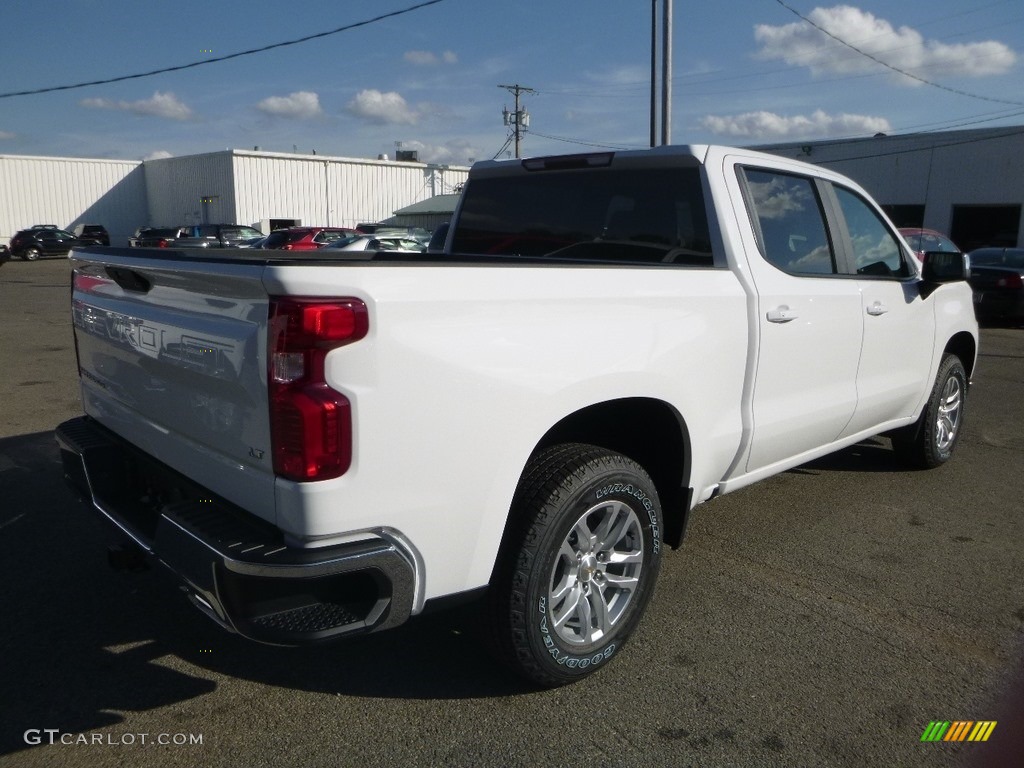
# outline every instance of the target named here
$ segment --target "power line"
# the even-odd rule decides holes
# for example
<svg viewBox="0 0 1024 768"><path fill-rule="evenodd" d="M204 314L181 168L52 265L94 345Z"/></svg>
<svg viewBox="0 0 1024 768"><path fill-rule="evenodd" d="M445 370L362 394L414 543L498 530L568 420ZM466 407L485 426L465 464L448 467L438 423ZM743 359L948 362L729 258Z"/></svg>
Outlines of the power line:
<svg viewBox="0 0 1024 768"><path fill-rule="evenodd" d="M415 5L331 30L310 35L296 39L272 44L226 55L165 68L100 80L16 92L0 93L0 99L76 89L148 77L160 74L179 71L238 58L279 48L295 45L347 31L406 14L425 7L437 4L445 0L426 0Z"/></svg>
<svg viewBox="0 0 1024 768"><path fill-rule="evenodd" d="M626 150L647 148L647 145L618 145L607 143L590 142L563 137L548 135L531 130L531 135L557 141L599 148Z"/></svg>
<svg viewBox="0 0 1024 768"><path fill-rule="evenodd" d="M979 95L946 86L930 81L892 65L864 51L839 37L803 15L798 11L791 7L781 0L775 0L778 4L833 40L863 56L883 66L904 76L935 88L959 95L980 100L1017 106L1024 106L1024 102L1014 101Z"/></svg>

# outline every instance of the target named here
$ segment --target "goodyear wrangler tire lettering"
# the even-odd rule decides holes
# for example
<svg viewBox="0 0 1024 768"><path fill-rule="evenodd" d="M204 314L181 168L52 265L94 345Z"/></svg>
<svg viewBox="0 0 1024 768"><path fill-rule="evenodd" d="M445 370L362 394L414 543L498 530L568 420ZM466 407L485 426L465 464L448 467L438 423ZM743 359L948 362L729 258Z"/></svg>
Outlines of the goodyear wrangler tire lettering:
<svg viewBox="0 0 1024 768"><path fill-rule="evenodd" d="M605 665L626 642L640 620L652 591L660 564L660 504L654 483L640 466L628 458L599 447L580 444L566 444L549 447L534 456L524 472L513 501L510 519L488 595L494 650L515 672L540 685L553 687L581 679Z"/></svg>

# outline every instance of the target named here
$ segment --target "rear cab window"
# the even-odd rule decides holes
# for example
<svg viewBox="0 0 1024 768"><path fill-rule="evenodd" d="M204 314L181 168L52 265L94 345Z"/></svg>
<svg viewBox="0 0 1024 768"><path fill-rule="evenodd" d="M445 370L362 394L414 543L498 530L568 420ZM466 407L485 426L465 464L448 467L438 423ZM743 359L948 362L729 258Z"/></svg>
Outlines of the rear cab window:
<svg viewBox="0 0 1024 768"><path fill-rule="evenodd" d="M522 174L471 179L465 190L452 247L455 254L513 255L598 262L709 267L714 266L703 187L698 163L652 168L616 168L610 157L605 167L543 169Z"/></svg>

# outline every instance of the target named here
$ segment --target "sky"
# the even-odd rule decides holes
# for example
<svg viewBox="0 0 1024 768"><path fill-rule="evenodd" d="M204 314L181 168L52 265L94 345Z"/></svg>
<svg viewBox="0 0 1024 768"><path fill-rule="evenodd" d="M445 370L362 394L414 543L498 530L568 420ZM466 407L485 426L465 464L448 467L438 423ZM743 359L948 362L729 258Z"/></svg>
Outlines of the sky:
<svg viewBox="0 0 1024 768"><path fill-rule="evenodd" d="M274 0L3 0L0 94L49 89L172 68L358 25L351 29L219 62L105 84L0 98L0 154L142 160L236 148L360 158L414 149L425 162L462 165L512 152L501 110L515 106L507 84L531 88L521 99L531 119L521 144L523 156L650 146L651 4L648 0L442 0L411 10L425 0ZM792 0L721 0L716 3L674 0L671 143L758 144L1024 124L1024 4L1017 0L864 0L848 5Z"/></svg>

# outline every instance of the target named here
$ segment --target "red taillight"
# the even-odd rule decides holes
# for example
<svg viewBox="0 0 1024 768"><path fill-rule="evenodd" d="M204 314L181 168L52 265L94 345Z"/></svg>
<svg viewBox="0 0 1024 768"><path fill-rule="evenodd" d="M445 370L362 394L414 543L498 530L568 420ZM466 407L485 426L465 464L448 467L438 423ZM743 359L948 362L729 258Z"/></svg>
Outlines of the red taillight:
<svg viewBox="0 0 1024 768"><path fill-rule="evenodd" d="M1024 288L1024 282L1020 274L1011 274L998 278L995 285L1000 288L1016 289L1020 289Z"/></svg>
<svg viewBox="0 0 1024 768"><path fill-rule="evenodd" d="M312 481L339 477L349 468L352 452L351 406L348 398L327 386L323 363L331 350L363 338L368 330L368 311L360 299L332 299L272 297L269 310L268 381L273 461L275 474L297 481Z"/></svg>
<svg viewBox="0 0 1024 768"><path fill-rule="evenodd" d="M165 248L169 246L169 241L166 239L159 239L157 247L161 248Z"/></svg>

